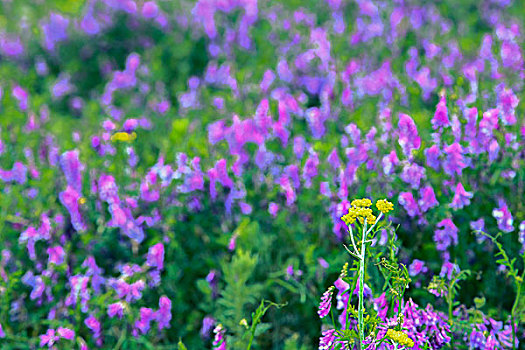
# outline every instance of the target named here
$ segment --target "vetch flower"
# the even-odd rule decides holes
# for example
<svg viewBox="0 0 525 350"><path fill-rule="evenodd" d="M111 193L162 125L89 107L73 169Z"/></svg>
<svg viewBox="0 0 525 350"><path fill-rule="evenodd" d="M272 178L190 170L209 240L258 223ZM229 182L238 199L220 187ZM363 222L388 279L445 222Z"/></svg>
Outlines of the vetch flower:
<svg viewBox="0 0 525 350"><path fill-rule="evenodd" d="M107 313L110 318L112 318L116 316L119 318L122 318L123 314L124 307L122 303L120 302L116 302L118 303L113 303L108 306L108 310Z"/></svg>
<svg viewBox="0 0 525 350"><path fill-rule="evenodd" d="M470 200L473 196L472 192L467 192L463 186L460 182L458 182L452 202L449 206L455 209L460 209L470 204Z"/></svg>
<svg viewBox="0 0 525 350"><path fill-rule="evenodd" d="M441 221L436 226L441 229L434 231L434 240L436 243L436 249L442 251L446 250L451 244L458 245L458 239L457 232L458 234L458 229L454 224L450 218L448 218Z"/></svg>
<svg viewBox="0 0 525 350"><path fill-rule="evenodd" d="M164 296L162 296L159 300L159 309L155 314L155 318L157 321L159 330L162 330L164 328L170 328L170 322L172 317L171 312L171 301L168 297Z"/></svg>
<svg viewBox="0 0 525 350"><path fill-rule="evenodd" d="M64 261L65 253L62 247L60 246L55 246L47 249L47 252L49 256L49 263L52 263L56 265L61 265Z"/></svg>
<svg viewBox="0 0 525 350"><path fill-rule="evenodd" d="M434 207L438 206L439 204L435 196L434 190L433 189L431 185L428 185L421 189L420 192L421 197L418 202L420 208L423 213Z"/></svg>
<svg viewBox="0 0 525 350"><path fill-rule="evenodd" d="M492 214L494 218L496 218L499 229L504 232L511 232L514 230L513 223L513 218L511 213L507 205L504 200L500 199L499 202L499 208L493 209Z"/></svg>
<svg viewBox="0 0 525 350"><path fill-rule="evenodd" d="M318 314L320 318L324 318L330 312L332 300L333 290L334 292L334 286L330 286L323 294L321 298L321 300L318 311Z"/></svg>
<svg viewBox="0 0 525 350"><path fill-rule="evenodd" d="M163 268L164 260L164 246L162 243L158 243L149 248L147 256L147 260L146 264L151 267L156 267L160 270L164 269Z"/></svg>
<svg viewBox="0 0 525 350"><path fill-rule="evenodd" d="M213 343L213 348L217 350L226 350L227 348L226 340L225 335L225 330L221 324L219 324L215 327L214 331L215 335Z"/></svg>

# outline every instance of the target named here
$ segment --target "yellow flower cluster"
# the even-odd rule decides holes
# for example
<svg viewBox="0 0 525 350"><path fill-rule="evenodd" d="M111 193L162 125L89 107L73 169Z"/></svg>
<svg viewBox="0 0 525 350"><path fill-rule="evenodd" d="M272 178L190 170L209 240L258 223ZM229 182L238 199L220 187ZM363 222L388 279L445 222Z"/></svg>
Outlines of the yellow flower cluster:
<svg viewBox="0 0 525 350"><path fill-rule="evenodd" d="M116 142L114 141L119 141L130 142L136 139L136 135L137 136L135 132L132 132L131 134L124 132L117 132L111 136L111 141Z"/></svg>
<svg viewBox="0 0 525 350"><path fill-rule="evenodd" d="M366 197L362 199L356 199L351 202L351 206L346 214L340 218L348 225L352 225L357 219L363 225L365 218L368 225L375 225L377 218L370 207L372 206L372 201ZM388 213L390 211L394 208L393 204L385 199L380 199L375 204L376 208L384 214Z"/></svg>
<svg viewBox="0 0 525 350"><path fill-rule="evenodd" d="M414 341L410 338L407 335L407 334L401 331L397 331L392 329L388 329L386 336L388 338L396 342L400 345L405 346L410 348L414 346Z"/></svg>
<svg viewBox="0 0 525 350"><path fill-rule="evenodd" d="M373 225L376 221L376 217L370 208L354 206L352 203L352 207L349 209L348 213L344 215L341 219L348 225L350 225L354 223L357 218L361 223L364 223L364 219L366 218L369 225ZM351 202L354 203L355 201Z"/></svg>
<svg viewBox="0 0 525 350"><path fill-rule="evenodd" d="M351 202L351 205L354 207L368 208L369 207L372 205L372 201L371 200L367 198L362 198L364 199L356 199Z"/></svg>
<svg viewBox="0 0 525 350"><path fill-rule="evenodd" d="M382 200L378 200L375 205L378 210L385 214L393 210L394 207L393 204L385 199L380 199Z"/></svg>
<svg viewBox="0 0 525 350"><path fill-rule="evenodd" d="M344 264L340 274L340 278L343 278L347 276L348 274L348 262L344 262L346 263Z"/></svg>

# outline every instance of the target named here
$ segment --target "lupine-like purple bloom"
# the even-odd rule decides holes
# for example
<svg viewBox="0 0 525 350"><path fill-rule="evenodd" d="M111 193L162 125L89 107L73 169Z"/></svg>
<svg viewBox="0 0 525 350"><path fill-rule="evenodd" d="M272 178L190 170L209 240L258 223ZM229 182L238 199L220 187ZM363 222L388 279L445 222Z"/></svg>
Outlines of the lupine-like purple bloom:
<svg viewBox="0 0 525 350"><path fill-rule="evenodd" d="M424 213L430 209L439 205L439 204L435 196L435 195L434 191L431 185L429 185L422 188L421 187L420 193L421 197L418 202L420 209L421 207L421 212Z"/></svg>
<svg viewBox="0 0 525 350"><path fill-rule="evenodd" d="M5 338L6 335L4 331L3 330L1 323L0 326L0 338Z"/></svg>
<svg viewBox="0 0 525 350"><path fill-rule="evenodd" d="M384 156L382 160L383 170L385 174L386 175L390 175L394 172L394 168L399 162L399 160L397 154L393 149L388 155Z"/></svg>
<svg viewBox="0 0 525 350"><path fill-rule="evenodd" d="M68 185L65 191L59 192L59 197L60 201L68 211L70 215L71 219L71 223L77 232L81 232L86 230L86 226L82 217L79 210L79 201L81 197L79 193L72 187Z"/></svg>
<svg viewBox="0 0 525 350"><path fill-rule="evenodd" d="M60 265L64 262L65 254L64 249L60 246L55 246L47 249L47 252L49 256L49 263L52 263L56 265Z"/></svg>
<svg viewBox="0 0 525 350"><path fill-rule="evenodd" d="M21 56L24 52L24 46L20 38L16 36L7 35L4 33L0 33L0 52L9 57L15 58Z"/></svg>
<svg viewBox="0 0 525 350"><path fill-rule="evenodd" d="M426 161L427 165L432 167L433 168L437 171L438 171L440 166L440 162L439 157L441 153L438 146L436 145L432 145L432 146L426 149L425 150Z"/></svg>
<svg viewBox="0 0 525 350"><path fill-rule="evenodd" d="M493 217L496 218L499 229L504 232L510 232L514 231L513 223L514 223L512 215L507 205L504 200L500 199L499 202L499 208L494 209L492 212Z"/></svg>
<svg viewBox="0 0 525 350"><path fill-rule="evenodd" d="M46 333L42 335L38 336L40 337L40 346L41 348L47 345L49 347L47 348L52 348L57 341L59 340L59 336L57 335L56 334L54 329L48 329Z"/></svg>
<svg viewBox="0 0 525 350"><path fill-rule="evenodd" d="M277 214L279 209L279 205L273 202L271 202L270 204L269 202L268 212L275 218Z"/></svg>
<svg viewBox="0 0 525 350"><path fill-rule="evenodd" d="M499 90L498 97L498 109L501 110L501 114L502 120L505 125L514 125L516 122L515 109L519 102L519 100L512 90L507 88Z"/></svg>
<svg viewBox="0 0 525 350"><path fill-rule="evenodd" d="M75 336L75 332L72 330L67 328L59 327L57 330L58 335L64 339L73 340Z"/></svg>
<svg viewBox="0 0 525 350"><path fill-rule="evenodd" d="M455 173L460 176L461 176L463 170L467 165L465 158L462 154L463 150L460 144L456 142L444 148L444 153L446 154L446 158L443 163L443 168L446 174L453 176Z"/></svg>
<svg viewBox="0 0 525 350"><path fill-rule="evenodd" d="M437 224L437 227L442 229L435 230L434 236L434 240L436 244L436 249L441 251L445 251L449 246L453 245L457 245L458 241L457 232L458 234L458 228L454 224L451 219L448 218L441 221Z"/></svg>
<svg viewBox="0 0 525 350"><path fill-rule="evenodd" d="M107 313L110 318L112 318L116 316L119 318L122 318L123 316L123 312L124 308L122 303L120 302L116 302L118 303L113 303L109 305L108 304L108 309Z"/></svg>
<svg viewBox="0 0 525 350"><path fill-rule="evenodd" d="M18 85L17 85L13 87L12 93L13 97L18 100L19 104L19 108L23 111L25 111L28 107L28 92Z"/></svg>
<svg viewBox="0 0 525 350"><path fill-rule="evenodd" d="M149 19L154 18L158 15L159 11L158 6L154 1L148 1L143 4L142 9L142 16Z"/></svg>
<svg viewBox="0 0 525 350"><path fill-rule="evenodd" d="M336 338L337 334L335 329L329 329L324 331L323 331L319 341L319 345L318 349L321 350L330 350L334 349L334 346L336 342Z"/></svg>
<svg viewBox="0 0 525 350"><path fill-rule="evenodd" d="M401 179L407 183L410 184L413 189L418 189L420 185L421 180L426 178L425 170L426 169L414 163L409 164L405 164L401 175Z"/></svg>
<svg viewBox="0 0 525 350"><path fill-rule="evenodd" d="M440 273L440 277L444 277L446 276L448 280L452 280L452 278L454 274L458 274L460 271L459 266L456 264L447 261L443 263L442 268Z"/></svg>
<svg viewBox="0 0 525 350"><path fill-rule="evenodd" d="M44 34L44 39L46 48L51 51L55 49L55 44L67 39L67 28L69 24L69 20L61 15L56 13L51 13L48 21L42 24L42 30Z"/></svg>
<svg viewBox="0 0 525 350"><path fill-rule="evenodd" d="M320 306L319 304L318 314L320 318L324 318L330 312L332 300L333 290L334 292L334 286L330 286L324 293L321 299Z"/></svg>
<svg viewBox="0 0 525 350"><path fill-rule="evenodd" d="M450 125L450 122L448 116L448 112L446 104L446 96L442 95L440 99L440 101L436 107L436 110L433 118L432 121L433 128L436 129L446 127Z"/></svg>
<svg viewBox="0 0 525 350"><path fill-rule="evenodd" d="M162 243L158 243L151 247L150 246L147 256L147 260L146 264L152 267L156 267L160 270L164 269L163 268L164 260L164 246Z"/></svg>
<svg viewBox="0 0 525 350"><path fill-rule="evenodd" d="M140 319L135 322L135 326L142 334L146 334L149 330L151 321L153 321L155 316L155 312L150 308L141 307L140 310Z"/></svg>
<svg viewBox="0 0 525 350"><path fill-rule="evenodd" d="M418 205L411 192L401 192L399 195L399 203L404 207L407 212L409 216L413 217L419 214L419 210Z"/></svg>
<svg viewBox="0 0 525 350"><path fill-rule="evenodd" d="M213 348L217 350L227 350L227 345L225 335L225 330L221 324L219 324L215 327L214 332L215 334L213 344Z"/></svg>
<svg viewBox="0 0 525 350"><path fill-rule="evenodd" d="M492 139L488 145L487 149L489 162L490 163L494 162L497 158L499 153L500 147L498 142L496 139Z"/></svg>
<svg viewBox="0 0 525 350"><path fill-rule="evenodd" d="M142 292L145 287L145 285L144 281L140 280L129 285L129 290L126 296L126 301L130 303L141 299L142 297Z"/></svg>
<svg viewBox="0 0 525 350"><path fill-rule="evenodd" d="M168 297L164 296L162 296L159 300L159 309L155 314L155 318L157 321L159 330L162 330L164 328L170 328L170 322L172 317L171 312L171 305L172 307L171 301Z"/></svg>
<svg viewBox="0 0 525 350"><path fill-rule="evenodd" d="M101 334L101 325L99 321L92 315L90 315L84 322L87 327L93 332L95 338L99 338Z"/></svg>
<svg viewBox="0 0 525 350"><path fill-rule="evenodd" d="M452 202L449 206L455 209L460 209L470 204L470 200L473 196L472 192L467 192L461 183L462 182L458 182Z"/></svg>
<svg viewBox="0 0 525 350"><path fill-rule="evenodd" d="M202 337L207 339L209 336L210 331L216 322L214 318L210 316L205 316L202 323L201 333L200 331Z"/></svg>
<svg viewBox="0 0 525 350"><path fill-rule="evenodd" d="M314 107L307 110L306 113L306 119L312 134L313 138L318 139L322 138L326 131L325 124L324 126L325 118L320 109Z"/></svg>
<svg viewBox="0 0 525 350"><path fill-rule="evenodd" d="M428 270L429 269L425 266L425 262L417 259L414 259L410 265L409 268L409 275L414 277L422 273L426 273Z"/></svg>
<svg viewBox="0 0 525 350"><path fill-rule="evenodd" d="M412 150L419 149L421 144L421 140L418 134L417 128L413 120L410 116L401 113L399 116L398 129L398 142L402 149L405 156L410 157Z"/></svg>

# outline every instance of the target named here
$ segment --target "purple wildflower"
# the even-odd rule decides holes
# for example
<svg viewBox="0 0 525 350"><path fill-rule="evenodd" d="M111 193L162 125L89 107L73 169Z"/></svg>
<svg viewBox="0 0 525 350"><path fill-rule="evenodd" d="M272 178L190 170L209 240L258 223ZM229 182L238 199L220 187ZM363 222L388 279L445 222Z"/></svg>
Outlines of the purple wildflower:
<svg viewBox="0 0 525 350"><path fill-rule="evenodd" d="M108 304L108 309L107 313L110 318L112 318L116 316L119 318L122 318L123 316L123 312L124 308L122 303L120 302L116 302L118 303L113 303L109 305Z"/></svg>
<svg viewBox="0 0 525 350"><path fill-rule="evenodd" d="M101 331L101 325L99 321L92 315L90 315L84 322L87 327L93 332L95 338L96 338L100 337Z"/></svg>
<svg viewBox="0 0 525 350"><path fill-rule="evenodd" d="M54 345L59 339L58 334L57 336L54 329L48 329L46 333L42 335L38 336L40 337L40 347L43 347L47 345L51 349Z"/></svg>
<svg viewBox="0 0 525 350"><path fill-rule="evenodd" d="M467 192L461 183L462 182L458 182L452 202L449 206L455 209L460 209L470 204L470 200L473 196L472 192Z"/></svg>
<svg viewBox="0 0 525 350"><path fill-rule="evenodd" d="M410 265L409 268L409 275L414 277L422 273L426 273L428 270L429 269L425 266L425 262L417 259L414 259Z"/></svg>
<svg viewBox="0 0 525 350"><path fill-rule="evenodd" d="M226 350L227 348L226 340L225 335L225 330L221 324L219 324L215 327L214 331L215 335L213 343L213 348L217 350Z"/></svg>
<svg viewBox="0 0 525 350"><path fill-rule="evenodd" d="M499 202L499 207L493 210L492 213L493 217L497 220L498 227L501 231L506 232L511 232L514 230L513 223L514 223L512 215L507 205L504 200L500 199Z"/></svg>
<svg viewBox="0 0 525 350"><path fill-rule="evenodd" d="M57 330L58 335L64 339L73 340L75 336L75 332L72 330L67 328L59 327Z"/></svg>
<svg viewBox="0 0 525 350"><path fill-rule="evenodd" d="M47 252L49 256L49 263L52 263L56 265L60 265L64 262L65 254L64 249L60 246L55 246L47 249Z"/></svg>
<svg viewBox="0 0 525 350"><path fill-rule="evenodd" d="M462 154L463 152L462 146L456 142L444 148L444 153L446 154L446 158L443 163L443 168L446 174L453 176L456 172L460 177L463 169L468 166L467 165L466 161Z"/></svg>
<svg viewBox="0 0 525 350"><path fill-rule="evenodd" d="M419 210L418 205L411 192L402 192L399 194L399 198L398 200L400 204L404 207L407 212L409 216L413 217L419 214Z"/></svg>
<svg viewBox="0 0 525 350"><path fill-rule="evenodd" d="M321 300L318 311L319 318L323 318L328 315L329 311L330 312L332 300L333 290L334 292L334 286L330 286L323 294L321 298Z"/></svg>
<svg viewBox="0 0 525 350"><path fill-rule="evenodd" d="M160 270L164 269L163 268L164 260L164 246L162 243L158 243L149 248L147 256L147 260L146 264L151 267L156 267Z"/></svg>
<svg viewBox="0 0 525 350"><path fill-rule="evenodd" d="M434 236L434 240L436 243L436 249L441 251L445 251L451 244L457 245L458 239L457 232L458 234L458 228L454 224L451 219L448 218L441 221L437 224L437 227L442 229L435 230Z"/></svg>
<svg viewBox="0 0 525 350"><path fill-rule="evenodd" d="M439 103L437 104L435 113L433 118L432 121L433 128L436 129L449 126L450 122L448 118L448 112L446 104L446 96L443 94L440 99Z"/></svg>
<svg viewBox="0 0 525 350"><path fill-rule="evenodd" d="M319 341L319 350L332 350L334 347L336 339L337 334L335 329L329 329L322 332L322 335Z"/></svg>
<svg viewBox="0 0 525 350"><path fill-rule="evenodd" d="M435 195L434 191L431 185L429 185L422 188L421 187L420 193L421 197L418 202L419 205L421 209L422 213L424 213L430 209L439 205L439 204L435 196Z"/></svg>
<svg viewBox="0 0 525 350"><path fill-rule="evenodd" d="M401 175L401 179L407 183L410 184L413 189L418 189L420 185L421 180L426 178L425 170L426 169L414 163L407 163L404 167Z"/></svg>
<svg viewBox="0 0 525 350"><path fill-rule="evenodd" d="M172 317L171 313L171 309L172 305L171 301L168 297L164 296L162 296L159 300L159 309L155 314L155 318L158 323L158 327L160 331L164 328L170 328L170 322Z"/></svg>
<svg viewBox="0 0 525 350"><path fill-rule="evenodd" d="M398 128L398 142L402 149L405 156L410 157L412 150L419 149L421 144L421 140L418 133L416 125L411 117L405 114L400 113L399 117Z"/></svg>

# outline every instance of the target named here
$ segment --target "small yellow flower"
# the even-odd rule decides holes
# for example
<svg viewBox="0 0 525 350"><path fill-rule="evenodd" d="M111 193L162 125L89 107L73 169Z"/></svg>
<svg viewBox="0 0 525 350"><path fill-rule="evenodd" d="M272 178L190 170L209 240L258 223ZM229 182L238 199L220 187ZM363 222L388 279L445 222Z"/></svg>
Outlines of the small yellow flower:
<svg viewBox="0 0 525 350"><path fill-rule="evenodd" d="M348 272L348 262L344 262L346 263L344 264L340 274L340 278L343 278L347 276Z"/></svg>
<svg viewBox="0 0 525 350"><path fill-rule="evenodd" d="M382 200L378 200L375 205L378 210L385 214L393 210L394 207L392 203L385 199L380 199Z"/></svg>
<svg viewBox="0 0 525 350"><path fill-rule="evenodd" d="M80 197L78 200L78 204L80 205L84 205L86 202L87 201L85 197Z"/></svg>
<svg viewBox="0 0 525 350"><path fill-rule="evenodd" d="M117 132L111 136L111 141L115 142L116 141L130 142L136 139L136 135L137 136L135 132L133 132L130 134L126 132Z"/></svg>
<svg viewBox="0 0 525 350"><path fill-rule="evenodd" d="M355 207L362 207L367 208L371 206L372 205L372 201L371 200L367 198L362 198L364 199L356 199L351 202L351 205Z"/></svg>
<svg viewBox="0 0 525 350"><path fill-rule="evenodd" d="M392 329L388 329L386 336L388 338L396 342L400 345L412 348L414 345L414 341L410 338L409 338L407 334L401 331L397 331Z"/></svg>
<svg viewBox="0 0 525 350"><path fill-rule="evenodd" d="M239 325L243 326L247 328L249 327L246 319L244 317L239 323Z"/></svg>

